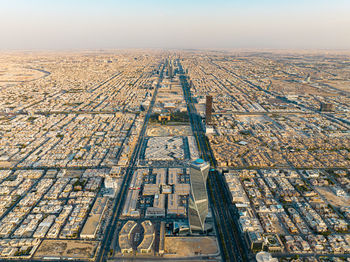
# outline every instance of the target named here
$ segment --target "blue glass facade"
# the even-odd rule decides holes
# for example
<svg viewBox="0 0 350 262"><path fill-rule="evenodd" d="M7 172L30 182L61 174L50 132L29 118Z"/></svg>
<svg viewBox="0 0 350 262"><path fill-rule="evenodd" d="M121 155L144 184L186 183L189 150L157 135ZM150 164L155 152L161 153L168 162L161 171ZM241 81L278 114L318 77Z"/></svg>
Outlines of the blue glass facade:
<svg viewBox="0 0 350 262"><path fill-rule="evenodd" d="M206 182L210 166L209 164L205 162L201 159L197 159L197 160L191 163L190 172L191 192L189 200L188 216L190 228L191 232L200 231L204 231L205 219L208 213L208 198L207 193Z"/></svg>

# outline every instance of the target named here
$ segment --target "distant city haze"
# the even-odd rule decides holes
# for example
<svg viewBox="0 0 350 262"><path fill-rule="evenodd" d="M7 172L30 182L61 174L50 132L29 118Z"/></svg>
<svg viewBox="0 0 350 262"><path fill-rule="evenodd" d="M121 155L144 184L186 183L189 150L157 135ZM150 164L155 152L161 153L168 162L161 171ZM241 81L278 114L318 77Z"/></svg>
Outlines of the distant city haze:
<svg viewBox="0 0 350 262"><path fill-rule="evenodd" d="M128 1L110 0L55 0L0 0L0 50L15 49L98 49L127 48L279 48L302 49L350 49L350 0L297 0L293 1L283 0L218 0L214 1L202 0L181 0L177 1L163 0L132 0Z"/></svg>

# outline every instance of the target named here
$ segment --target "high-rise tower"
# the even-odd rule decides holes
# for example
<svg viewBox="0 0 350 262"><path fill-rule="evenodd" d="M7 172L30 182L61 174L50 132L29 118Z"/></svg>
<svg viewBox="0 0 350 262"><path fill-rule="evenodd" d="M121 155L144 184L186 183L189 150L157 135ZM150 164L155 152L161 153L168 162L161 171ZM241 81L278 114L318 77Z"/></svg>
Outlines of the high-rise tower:
<svg viewBox="0 0 350 262"><path fill-rule="evenodd" d="M189 199L188 218L191 232L200 231L204 231L205 223L205 219L208 213L208 198L206 186L206 181L208 176L210 165L202 159L198 159L191 163L190 169L190 173L191 193Z"/></svg>
<svg viewBox="0 0 350 262"><path fill-rule="evenodd" d="M169 78L171 78L172 80L173 76L173 69L172 60L169 60L168 65L168 74Z"/></svg>
<svg viewBox="0 0 350 262"><path fill-rule="evenodd" d="M320 105L320 111L323 112L329 112L334 111L334 105L330 103L325 103L323 101Z"/></svg>
<svg viewBox="0 0 350 262"><path fill-rule="evenodd" d="M211 122L212 110L212 101L213 99L211 95L207 95L206 98L206 106L205 110L206 116L206 124L209 124Z"/></svg>

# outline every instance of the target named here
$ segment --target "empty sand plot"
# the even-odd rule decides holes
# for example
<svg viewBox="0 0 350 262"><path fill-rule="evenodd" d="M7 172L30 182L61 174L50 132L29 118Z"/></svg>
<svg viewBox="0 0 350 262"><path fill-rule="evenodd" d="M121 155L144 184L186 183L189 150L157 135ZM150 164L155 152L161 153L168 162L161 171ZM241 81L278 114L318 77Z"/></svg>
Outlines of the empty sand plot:
<svg viewBox="0 0 350 262"><path fill-rule="evenodd" d="M45 73L39 70L37 70L29 68L24 68L19 66L13 65L6 67L0 67L0 82L19 82L32 81L44 76L45 76Z"/></svg>
<svg viewBox="0 0 350 262"><path fill-rule="evenodd" d="M350 198L345 196L343 197L335 195L333 191L331 191L331 189L323 187L317 187L317 189L319 192L321 194L333 205L337 207L350 206Z"/></svg>
<svg viewBox="0 0 350 262"><path fill-rule="evenodd" d="M92 241L70 240L44 240L36 252L34 256L35 258L52 257L64 257L84 259L92 258L95 254L97 246L98 246L98 242Z"/></svg>
<svg viewBox="0 0 350 262"><path fill-rule="evenodd" d="M208 255L214 255L218 253L218 246L215 237L165 237L165 250L166 256L189 257L193 256Z"/></svg>
<svg viewBox="0 0 350 262"><path fill-rule="evenodd" d="M168 126L170 125L164 126L159 126L150 126L147 130L147 136L185 136L192 135L191 127L189 126Z"/></svg>

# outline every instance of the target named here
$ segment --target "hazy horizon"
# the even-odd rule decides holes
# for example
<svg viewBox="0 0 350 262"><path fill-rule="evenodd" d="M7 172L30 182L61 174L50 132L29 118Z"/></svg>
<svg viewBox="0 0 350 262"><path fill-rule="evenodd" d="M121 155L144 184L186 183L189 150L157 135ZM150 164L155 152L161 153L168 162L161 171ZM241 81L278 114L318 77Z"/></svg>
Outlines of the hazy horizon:
<svg viewBox="0 0 350 262"><path fill-rule="evenodd" d="M290 3L286 1L269 0L227 1L223 0L213 1L167 1L153 0L149 1L133 0L126 3L122 1L104 0L100 1L84 0L69 1L19 0L8 1L0 0L1 6L0 12L1 34L0 50L56 50L137 48L198 49L214 48L233 49L237 48L252 49L341 49L349 50L350 46L350 36L348 32L350 27L350 2L345 0L321 1L311 0L307 1L297 0Z"/></svg>

